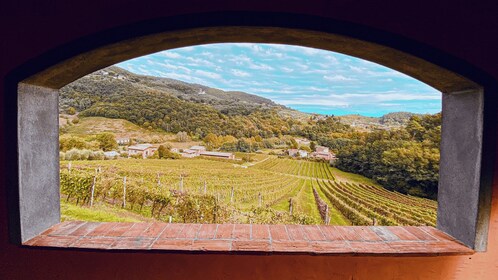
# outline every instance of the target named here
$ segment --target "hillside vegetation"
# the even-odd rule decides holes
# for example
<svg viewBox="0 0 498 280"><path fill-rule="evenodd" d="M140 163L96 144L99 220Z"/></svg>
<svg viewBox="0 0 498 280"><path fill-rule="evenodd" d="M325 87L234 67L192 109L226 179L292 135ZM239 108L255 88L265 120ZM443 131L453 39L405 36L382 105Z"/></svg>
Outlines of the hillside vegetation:
<svg viewBox="0 0 498 280"><path fill-rule="evenodd" d="M190 84L170 79L136 75L116 67L110 67L82 78L60 89L60 110L73 117L72 125L65 126L60 132L66 135L64 143L80 143L79 148L91 149L97 144L85 145L70 137L96 132L111 132L118 136L137 137L130 131L137 131L142 136L141 141L159 143L176 134L186 139L179 142L202 141L210 149L234 152L252 152L264 149L300 148L293 137L305 137L316 144L329 147L339 157L335 165L342 170L363 175L376 181L386 188L408 194L425 197L434 198L437 193L441 115L417 115L403 112L387 114L381 118L372 118L356 116L341 117L306 114L279 105L268 99L241 92L227 92L200 85ZM360 129L345 122L374 122L379 125ZM64 151L71 149L71 145L64 145ZM106 121L112 118L116 123Z"/></svg>

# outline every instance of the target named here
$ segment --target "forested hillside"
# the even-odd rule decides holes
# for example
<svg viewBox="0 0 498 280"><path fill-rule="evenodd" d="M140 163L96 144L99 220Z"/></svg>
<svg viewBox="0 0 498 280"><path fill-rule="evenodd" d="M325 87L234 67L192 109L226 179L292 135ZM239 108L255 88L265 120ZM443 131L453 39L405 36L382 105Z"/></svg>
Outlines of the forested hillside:
<svg viewBox="0 0 498 280"><path fill-rule="evenodd" d="M140 76L132 74L116 67L111 67L82 78L62 88L60 92L60 110L69 113L80 112L79 117L96 116L125 119L148 129L158 129L174 133L185 131L200 138L205 137L209 132L221 135L232 135L238 138L255 136L270 137L275 135L288 133L292 126L300 122L294 118L280 116L279 112L283 110L289 110L264 98L240 92L227 92L198 85L194 85L168 79Z"/></svg>
<svg viewBox="0 0 498 280"><path fill-rule="evenodd" d="M324 143L338 152L338 161L336 166L340 169L364 175L377 181L387 188L414 195L436 198L437 192L439 165L440 154L439 149L441 130L441 114L421 116L415 116L411 117L406 127L398 130L379 130L368 133L348 133L325 139Z"/></svg>

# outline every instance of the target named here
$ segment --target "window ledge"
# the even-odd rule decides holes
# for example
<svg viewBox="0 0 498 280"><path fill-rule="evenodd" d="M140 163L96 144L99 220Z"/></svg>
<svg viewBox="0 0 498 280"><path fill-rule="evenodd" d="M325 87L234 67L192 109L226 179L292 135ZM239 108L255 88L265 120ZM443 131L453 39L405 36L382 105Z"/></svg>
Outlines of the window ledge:
<svg viewBox="0 0 498 280"><path fill-rule="evenodd" d="M341 226L263 225L235 224L218 224L136 223L103 223L71 221L57 224L36 237L24 243L25 246L40 247L76 248L113 250L136 250L159 251L236 253L281 254L336 255L347 255L412 256L469 255L475 252L443 232L431 227L408 227L357 226L353 227Z"/></svg>

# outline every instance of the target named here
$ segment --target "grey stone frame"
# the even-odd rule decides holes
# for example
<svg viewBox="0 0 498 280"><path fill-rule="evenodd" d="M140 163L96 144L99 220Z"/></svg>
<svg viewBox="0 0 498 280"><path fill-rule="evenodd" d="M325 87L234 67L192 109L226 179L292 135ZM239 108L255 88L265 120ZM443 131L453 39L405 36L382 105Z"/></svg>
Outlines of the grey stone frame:
<svg viewBox="0 0 498 280"><path fill-rule="evenodd" d="M17 89L17 150L18 170L15 195L9 197L16 199L9 210L11 218L11 239L16 243L21 243L39 234L49 227L60 222L58 127L58 89L67 84L87 74L110 65L135 57L171 48L207 43L224 42L259 42L293 44L325 49L351 55L379 63L414 77L434 87L443 93L443 117L437 228L443 230L477 251L486 250L491 200L491 184L493 169L490 165L494 158L494 133L490 129L494 116L493 109L485 105L484 88L472 81L450 71L412 55L381 45L333 33L275 27L254 27L232 26L226 27L194 28L185 30L157 33L104 45L71 57L36 73L21 81Z"/></svg>

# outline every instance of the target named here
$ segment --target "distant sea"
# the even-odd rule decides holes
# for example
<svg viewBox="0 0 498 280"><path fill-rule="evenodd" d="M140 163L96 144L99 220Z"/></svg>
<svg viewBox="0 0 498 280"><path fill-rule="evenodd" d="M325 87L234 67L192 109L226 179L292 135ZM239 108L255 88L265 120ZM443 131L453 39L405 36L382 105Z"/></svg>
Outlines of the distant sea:
<svg viewBox="0 0 498 280"><path fill-rule="evenodd" d="M441 112L441 103L439 102L420 104L415 104L405 103L400 106L393 104L390 106L376 106L373 104L370 106L365 106L364 104L356 106L338 107L330 107L318 105L303 105L299 104L285 105L288 107L302 112L311 113L340 116L345 115L357 114L370 117L380 117L386 114L394 112L409 112L423 114L433 114Z"/></svg>

